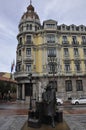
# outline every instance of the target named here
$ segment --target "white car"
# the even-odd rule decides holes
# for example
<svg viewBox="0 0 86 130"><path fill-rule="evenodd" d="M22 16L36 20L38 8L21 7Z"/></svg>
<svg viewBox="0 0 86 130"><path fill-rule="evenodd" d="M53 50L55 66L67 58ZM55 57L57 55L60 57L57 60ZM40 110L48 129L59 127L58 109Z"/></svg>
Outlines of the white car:
<svg viewBox="0 0 86 130"><path fill-rule="evenodd" d="M86 104L86 98L82 97L77 99L73 99L72 98L71 103L76 105L81 104Z"/></svg>
<svg viewBox="0 0 86 130"><path fill-rule="evenodd" d="M63 104L63 100L59 98L56 98L56 101L57 105L62 105Z"/></svg>

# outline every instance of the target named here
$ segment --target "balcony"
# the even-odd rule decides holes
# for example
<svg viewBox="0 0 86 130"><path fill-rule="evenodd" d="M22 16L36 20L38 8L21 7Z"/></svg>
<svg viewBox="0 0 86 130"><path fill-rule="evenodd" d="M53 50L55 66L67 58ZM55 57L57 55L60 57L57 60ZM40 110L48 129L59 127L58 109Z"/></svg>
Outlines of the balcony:
<svg viewBox="0 0 86 130"><path fill-rule="evenodd" d="M64 56L64 59L70 59L70 57L69 53L67 54L62 55Z"/></svg>
<svg viewBox="0 0 86 130"><path fill-rule="evenodd" d="M72 72L70 68L69 70L64 70L64 75L68 76L72 76Z"/></svg>
<svg viewBox="0 0 86 130"><path fill-rule="evenodd" d="M72 41L72 45L74 46L78 46L79 44L79 42L77 41Z"/></svg>
<svg viewBox="0 0 86 130"><path fill-rule="evenodd" d="M54 40L52 41L51 39L50 41L46 41L47 43L47 45L55 45L56 42Z"/></svg>
<svg viewBox="0 0 86 130"><path fill-rule="evenodd" d="M81 44L81 45L86 46L86 41L82 41Z"/></svg>
<svg viewBox="0 0 86 130"><path fill-rule="evenodd" d="M48 55L48 60L47 58L48 62L57 62L57 59L56 55L52 58L51 59L50 55Z"/></svg>
<svg viewBox="0 0 86 130"><path fill-rule="evenodd" d="M22 47L23 44L22 43L18 43L17 48L17 49Z"/></svg>
<svg viewBox="0 0 86 130"><path fill-rule="evenodd" d="M80 59L80 55L78 54L74 54L74 59L76 59L80 60L79 57Z"/></svg>
<svg viewBox="0 0 86 130"><path fill-rule="evenodd" d="M81 70L77 71L79 70L72 71L72 70L67 71L65 70L66 71L62 72L63 75L68 76L74 76L72 77L77 76L82 76L86 74L86 70L85 72Z"/></svg>
<svg viewBox="0 0 86 130"><path fill-rule="evenodd" d="M20 72L15 72L14 75L15 78L18 78L27 77L27 76L29 72L25 71L21 72L23 71L18 71Z"/></svg>
<svg viewBox="0 0 86 130"><path fill-rule="evenodd" d="M33 45L33 42L30 40L28 40L24 43L28 45Z"/></svg>
<svg viewBox="0 0 86 130"><path fill-rule="evenodd" d="M69 45L69 41L62 41L62 45L64 46L68 46Z"/></svg>
<svg viewBox="0 0 86 130"><path fill-rule="evenodd" d="M17 57L17 62L18 62L22 61L22 57L20 56Z"/></svg>
<svg viewBox="0 0 86 130"><path fill-rule="evenodd" d="M29 55L24 57L24 61L27 61L32 62L34 60L32 55Z"/></svg>

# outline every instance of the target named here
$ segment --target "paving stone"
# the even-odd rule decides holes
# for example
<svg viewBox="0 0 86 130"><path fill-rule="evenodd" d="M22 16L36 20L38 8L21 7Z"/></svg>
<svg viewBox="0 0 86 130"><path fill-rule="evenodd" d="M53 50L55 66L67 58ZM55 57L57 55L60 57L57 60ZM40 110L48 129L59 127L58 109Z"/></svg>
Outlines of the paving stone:
<svg viewBox="0 0 86 130"><path fill-rule="evenodd" d="M4 116L2 117L0 117L0 130L21 130L21 129L26 121L27 120L27 116L7 116L9 117Z"/></svg>
<svg viewBox="0 0 86 130"><path fill-rule="evenodd" d="M84 115L78 115L74 114L72 115L65 115L64 118L70 128L70 130L86 130L86 114Z"/></svg>

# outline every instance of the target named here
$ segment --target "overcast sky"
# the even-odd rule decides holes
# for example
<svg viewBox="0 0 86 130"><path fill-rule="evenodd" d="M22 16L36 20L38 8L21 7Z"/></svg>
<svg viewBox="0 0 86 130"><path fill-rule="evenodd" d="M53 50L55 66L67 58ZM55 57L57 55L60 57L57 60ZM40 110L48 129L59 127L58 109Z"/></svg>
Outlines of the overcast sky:
<svg viewBox="0 0 86 130"><path fill-rule="evenodd" d="M15 62L16 60L16 52L17 42L16 37L18 33L18 25L21 17L26 10L26 9L30 2L28 1L30 0L0 0L0 72L10 72L11 68L11 64L15 58ZM39 16L40 18L41 23L45 20L49 19L53 19L57 21L59 25L63 24L63 23L67 25L75 24L76 25L80 25L82 24L86 26L86 0L32 0L32 4L35 8L35 10Z"/></svg>

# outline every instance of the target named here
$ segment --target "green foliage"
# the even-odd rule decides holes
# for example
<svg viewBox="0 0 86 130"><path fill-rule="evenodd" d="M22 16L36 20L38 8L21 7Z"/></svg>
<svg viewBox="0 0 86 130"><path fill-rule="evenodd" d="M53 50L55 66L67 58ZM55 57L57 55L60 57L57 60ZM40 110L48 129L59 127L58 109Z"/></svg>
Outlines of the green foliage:
<svg viewBox="0 0 86 130"><path fill-rule="evenodd" d="M16 91L16 85L9 82L6 82L0 81L0 93L2 94L6 93L7 94L10 90L10 92L15 93Z"/></svg>

